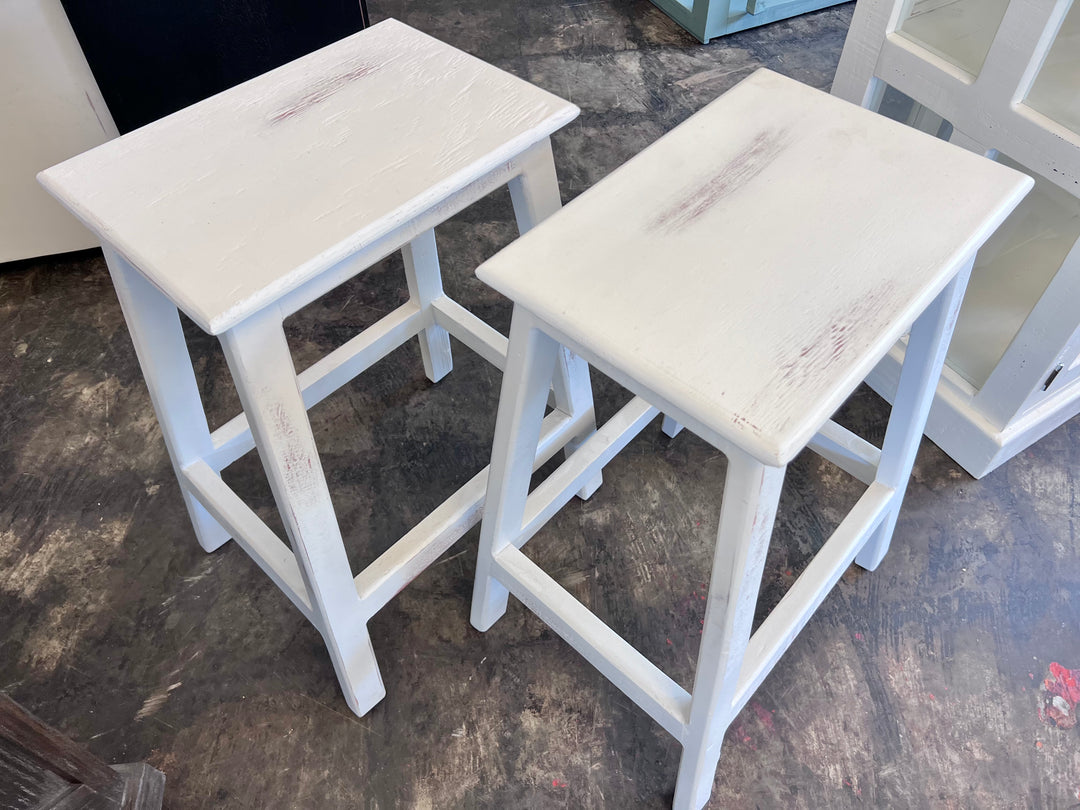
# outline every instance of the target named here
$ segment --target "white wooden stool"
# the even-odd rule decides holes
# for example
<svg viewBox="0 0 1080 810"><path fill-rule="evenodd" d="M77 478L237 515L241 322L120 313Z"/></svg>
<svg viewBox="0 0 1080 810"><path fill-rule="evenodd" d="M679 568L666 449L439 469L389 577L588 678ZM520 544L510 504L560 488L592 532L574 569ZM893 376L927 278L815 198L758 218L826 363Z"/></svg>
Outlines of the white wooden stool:
<svg viewBox="0 0 1080 810"><path fill-rule="evenodd" d="M1030 189L1030 178L775 74L761 70L668 134L539 227L482 265L477 275L515 302L508 365L502 386L471 621L484 631L502 615L512 592L684 745L674 807L700 808L710 793L725 730L852 560L872 570L886 553L974 252ZM681 423L726 454L728 462L708 601L693 690L689 694L593 615L518 549L659 412L669 414L664 427L672 434ZM753 637L751 624L785 467L807 445L863 481L869 488ZM637 395L529 495L528 489L552 365L567 347ZM880 451L829 418L909 326L912 334L896 404Z"/></svg>
<svg viewBox="0 0 1080 810"><path fill-rule="evenodd" d="M505 361L506 339L444 295L432 227L500 186L508 183L520 231L529 228L561 206L548 135L578 115L577 107L393 20L389 20L41 173L40 181L100 238L198 540L208 552L234 537L324 636L349 706L361 716L385 695L366 625L371 616L477 521L486 489L486 470L478 474L354 579L305 411L397 347L418 335L426 375L435 382L451 369L450 334L501 368ZM297 376L282 328L283 319L397 249L402 249L411 300ZM221 341L245 413L210 433L176 307ZM587 366L566 354L555 380L555 401L538 462L594 430ZM220 478L220 471L256 446L293 548L282 543Z"/></svg>

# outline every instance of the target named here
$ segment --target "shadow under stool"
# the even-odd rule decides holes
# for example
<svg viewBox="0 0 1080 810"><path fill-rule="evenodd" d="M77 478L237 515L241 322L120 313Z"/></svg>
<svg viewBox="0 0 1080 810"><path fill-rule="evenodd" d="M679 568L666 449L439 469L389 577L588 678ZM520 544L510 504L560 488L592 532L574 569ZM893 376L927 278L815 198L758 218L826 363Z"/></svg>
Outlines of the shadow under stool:
<svg viewBox="0 0 1080 810"><path fill-rule="evenodd" d="M411 338L418 337L426 375L435 382L451 370L450 334L500 368L505 364L506 339L443 293L433 227L502 185L508 185L520 231L526 231L561 206L549 136L579 113L575 106L396 21L388 20L41 173L42 184L99 237L198 540L209 552L233 537L323 635L349 707L361 716L386 695L367 631L367 620L479 520L488 471L480 472L356 576L351 571L307 416L308 409ZM282 327L283 319L400 248L411 300L297 375ZM535 458L538 465L595 429L587 366L564 352L553 377L553 405ZM244 412L213 432L209 430L177 309L221 342ZM256 447L292 548L283 543L221 479L221 470Z"/></svg>
<svg viewBox="0 0 1080 810"><path fill-rule="evenodd" d="M503 379L472 607L472 624L485 631L504 613L512 592L684 746L673 799L677 810L697 810L708 801L726 729L852 561L874 570L887 551L975 252L1031 188L1031 178L769 71L761 69L478 268L478 277L514 301L509 360ZM692 691L683 689L569 594L519 549L661 411L669 435L684 425L726 455L727 466L705 618ZM763 624L751 635L755 607L786 465L807 446L866 484L868 488ZM530 493L529 486L552 369L567 348L636 395ZM829 418L892 346L910 330L900 386L880 451Z"/></svg>

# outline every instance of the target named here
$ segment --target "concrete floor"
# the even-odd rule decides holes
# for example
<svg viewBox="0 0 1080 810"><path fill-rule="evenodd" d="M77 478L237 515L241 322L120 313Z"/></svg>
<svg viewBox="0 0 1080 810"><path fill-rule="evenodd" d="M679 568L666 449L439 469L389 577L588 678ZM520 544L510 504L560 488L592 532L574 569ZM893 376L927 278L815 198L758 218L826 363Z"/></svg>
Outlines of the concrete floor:
<svg viewBox="0 0 1080 810"><path fill-rule="evenodd" d="M483 636L467 624L475 530L392 602L370 625L389 695L362 720L345 706L320 637L234 543L206 556L194 541L101 255L91 252L0 267L0 688L110 762L146 759L166 773L169 808L664 808L670 803L680 747L518 603ZM1040 686L1052 662L1080 668L1079 420L1073 420L981 481L973 480L932 444L924 442L890 555L875 574L851 569L728 732L711 808L1064 808L1080 806L1080 728L1055 728L1040 720ZM578 103L584 113L553 140L565 198L572 198L760 65L828 89L852 9L838 7L700 46L644 0L371 1L372 17L394 16ZM603 489L588 503L573 502L528 547L548 571L685 686L692 675L724 465L723 457L688 433L668 441L654 425L606 470ZM314 410L313 422L354 567L363 566L487 461L499 378L486 364L459 349L453 374L435 387L425 381L416 348L410 345ZM848 478L814 457L799 457L789 475L763 584L761 614L778 600L859 490ZM470 308L505 329L509 307L471 275L475 265L514 237L508 194L502 191L438 229L448 290ZM298 364L305 365L402 300L401 261L393 258L297 315L288 325ZM219 349L192 328L192 350L215 424L238 407ZM842 421L880 441L888 408L862 388L843 410ZM227 478L277 526L255 456L228 470ZM613 412L624 396L612 383L595 375L601 418Z"/></svg>

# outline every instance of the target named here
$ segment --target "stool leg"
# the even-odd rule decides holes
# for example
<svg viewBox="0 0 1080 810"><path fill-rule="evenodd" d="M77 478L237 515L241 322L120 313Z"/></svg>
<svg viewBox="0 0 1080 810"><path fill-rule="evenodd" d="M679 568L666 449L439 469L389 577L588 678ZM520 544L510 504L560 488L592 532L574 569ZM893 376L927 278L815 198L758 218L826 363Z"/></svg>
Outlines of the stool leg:
<svg viewBox="0 0 1080 810"><path fill-rule="evenodd" d="M856 564L868 570L875 570L887 552L934 395L971 269L970 261L914 323L911 330L877 471L876 480L894 489L893 500L881 524L869 537L855 559Z"/></svg>
<svg viewBox="0 0 1080 810"><path fill-rule="evenodd" d="M550 141L546 138L522 158L523 172L508 183L520 235L525 233L561 208L561 199ZM568 414L594 411L588 364L565 348L559 354L554 380L556 407ZM568 457L596 430L594 417L590 426L566 444L565 452ZM602 473L598 472L577 494L581 499L588 499L602 485Z"/></svg>
<svg viewBox="0 0 1080 810"><path fill-rule="evenodd" d="M279 312L275 309L257 314L221 336L222 344L267 477L303 577L319 629L327 645L345 697L351 709L361 717L386 695L366 627L367 617L357 593L285 337Z"/></svg>
<svg viewBox="0 0 1080 810"><path fill-rule="evenodd" d="M510 335L510 350L501 389L479 546L470 623L478 630L486 632L507 609L508 590L491 575L493 557L520 533L532 470L550 383L561 347L553 340L536 329L531 314L515 306Z"/></svg>
<svg viewBox="0 0 1080 810"><path fill-rule="evenodd" d="M594 406L588 365L586 361L574 354L569 349L559 346L552 382L556 408L568 415L588 414L588 427L566 443L564 451L567 458L596 431ZM597 472L576 494L580 499L587 500L598 490L602 483L602 472Z"/></svg>
<svg viewBox="0 0 1080 810"><path fill-rule="evenodd" d="M677 422L674 418L665 414L663 417L661 428L662 432L670 438L674 438L682 431L683 426Z"/></svg>
<svg viewBox="0 0 1080 810"><path fill-rule="evenodd" d="M785 468L767 466L735 449L729 455L703 631L692 693L690 717L685 734L673 805L674 810L698 810L709 799L725 730L733 719L733 705L744 654L750 636L757 599L784 475Z"/></svg>
<svg viewBox="0 0 1080 810"><path fill-rule="evenodd" d="M442 281L434 230L428 230L401 249L410 299L431 315L431 302L443 295ZM426 376L433 382L437 382L452 370L452 359L449 335L445 329L434 324L433 314L430 319L432 324L424 329L418 336L421 354Z"/></svg>
<svg viewBox="0 0 1080 810"><path fill-rule="evenodd" d="M114 250L106 246L104 253L175 472L181 482L180 470L193 461L206 458L213 448L204 410L176 306ZM181 484L182 493L198 541L204 550L212 552L230 539L228 533Z"/></svg>

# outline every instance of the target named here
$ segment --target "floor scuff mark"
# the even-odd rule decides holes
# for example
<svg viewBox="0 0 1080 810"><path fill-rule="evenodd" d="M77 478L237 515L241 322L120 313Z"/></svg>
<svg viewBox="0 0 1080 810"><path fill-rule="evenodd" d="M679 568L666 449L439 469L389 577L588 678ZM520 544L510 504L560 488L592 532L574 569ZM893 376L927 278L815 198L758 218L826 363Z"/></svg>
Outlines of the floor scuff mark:
<svg viewBox="0 0 1080 810"><path fill-rule="evenodd" d="M182 685L182 682L178 682L169 686L165 689L156 693L145 700L142 706L135 716L137 722L152 716L162 708L168 699L171 692Z"/></svg>

